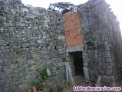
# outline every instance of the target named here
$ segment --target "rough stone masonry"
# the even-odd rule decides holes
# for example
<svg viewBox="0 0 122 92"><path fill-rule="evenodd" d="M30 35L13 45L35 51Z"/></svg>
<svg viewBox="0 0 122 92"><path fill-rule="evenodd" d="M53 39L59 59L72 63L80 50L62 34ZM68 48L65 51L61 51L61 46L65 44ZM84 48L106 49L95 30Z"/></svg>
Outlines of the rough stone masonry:
<svg viewBox="0 0 122 92"><path fill-rule="evenodd" d="M92 81L96 81L98 75L102 75L102 81L103 85L108 86L113 86L112 82L117 85L120 78L119 69L122 68L121 63L121 55L120 50L121 37L120 32L119 23L116 19L115 15L111 12L104 0L90 0L86 3L78 6L78 16L80 23L80 27L81 27L79 32L82 40L80 44L75 44L70 42L70 45L66 45L67 37L68 34L65 34L66 30L65 29L63 16L61 12L47 10L43 8L38 7L26 6L22 4L20 0L0 0L0 92L21 92L26 90L30 86L28 82L31 79L36 79L35 72L42 70L45 64L52 74L47 80L47 87L50 87L55 84L56 85L61 83L65 78L65 70L64 63L68 60L73 68L73 65L69 58L69 52L82 51L83 55L83 65L85 77L85 80L89 82ZM71 15L68 15L70 19ZM75 38L73 40L75 43ZM70 11L68 12L74 12ZM74 22L69 22L72 23ZM66 40L65 38L66 35Z"/></svg>

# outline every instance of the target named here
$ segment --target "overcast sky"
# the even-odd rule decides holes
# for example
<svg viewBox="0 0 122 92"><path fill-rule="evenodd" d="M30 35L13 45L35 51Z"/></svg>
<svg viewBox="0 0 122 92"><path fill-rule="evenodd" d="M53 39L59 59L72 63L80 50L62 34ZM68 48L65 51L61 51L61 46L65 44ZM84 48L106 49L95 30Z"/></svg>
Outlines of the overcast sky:
<svg viewBox="0 0 122 92"><path fill-rule="evenodd" d="M87 2L89 0L21 0L25 5L29 5L27 4L37 7L41 7L48 8L50 3L63 2L70 2L76 5ZM122 0L104 0L111 6L112 10L117 17L119 22L120 22L120 23L121 33L122 31L122 9L121 11L122 7L122 2L121 4Z"/></svg>

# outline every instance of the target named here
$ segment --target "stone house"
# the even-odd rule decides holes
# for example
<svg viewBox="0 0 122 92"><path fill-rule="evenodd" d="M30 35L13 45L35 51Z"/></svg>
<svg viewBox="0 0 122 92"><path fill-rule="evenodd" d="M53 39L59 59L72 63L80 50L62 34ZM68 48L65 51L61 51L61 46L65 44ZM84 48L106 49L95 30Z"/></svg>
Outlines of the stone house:
<svg viewBox="0 0 122 92"><path fill-rule="evenodd" d="M120 69L122 68L121 63L121 32L119 27L119 23L116 19L116 17L108 7L104 0L90 0L84 4L79 5L77 12L72 10L64 13L57 11L52 11L39 7L26 6L19 0L0 0L0 92L21 92L25 90L29 87L28 81L31 79L35 79L36 77L35 73L41 70L46 65L49 70L51 74L46 81L48 86L56 85L60 84L64 80L74 80L78 76L82 76L81 79L83 78L85 82L96 82L98 75L102 75L101 83L106 86L112 86L119 85L120 77Z"/></svg>

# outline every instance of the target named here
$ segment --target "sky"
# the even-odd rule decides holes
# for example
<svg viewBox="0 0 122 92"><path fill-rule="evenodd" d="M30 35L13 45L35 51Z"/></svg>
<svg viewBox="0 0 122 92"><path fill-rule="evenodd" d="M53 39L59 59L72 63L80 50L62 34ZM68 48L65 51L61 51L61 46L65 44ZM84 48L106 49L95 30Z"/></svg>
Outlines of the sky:
<svg viewBox="0 0 122 92"><path fill-rule="evenodd" d="M82 3L82 4L88 1L89 0L43 0L45 1L41 0L21 0L23 4L24 3L26 5L31 5L35 7L41 7L48 8L50 4L50 3L63 2L70 2L76 5L78 5ZM117 19L120 23L120 24L121 34L122 32L122 9L121 11L122 7L122 2L121 4L122 0L105 0L110 6L112 9L112 10L117 17Z"/></svg>

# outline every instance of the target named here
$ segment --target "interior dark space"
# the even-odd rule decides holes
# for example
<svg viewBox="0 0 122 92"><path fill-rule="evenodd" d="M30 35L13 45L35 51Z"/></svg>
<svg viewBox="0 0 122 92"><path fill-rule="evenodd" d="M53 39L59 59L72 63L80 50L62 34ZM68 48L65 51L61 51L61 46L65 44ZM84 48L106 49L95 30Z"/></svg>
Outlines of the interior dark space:
<svg viewBox="0 0 122 92"><path fill-rule="evenodd" d="M82 52L80 51L76 51L78 52L71 52L71 53L74 58L74 62L73 60L75 69L75 75L77 76L78 75L82 75L83 76L84 75L83 70L83 61Z"/></svg>

